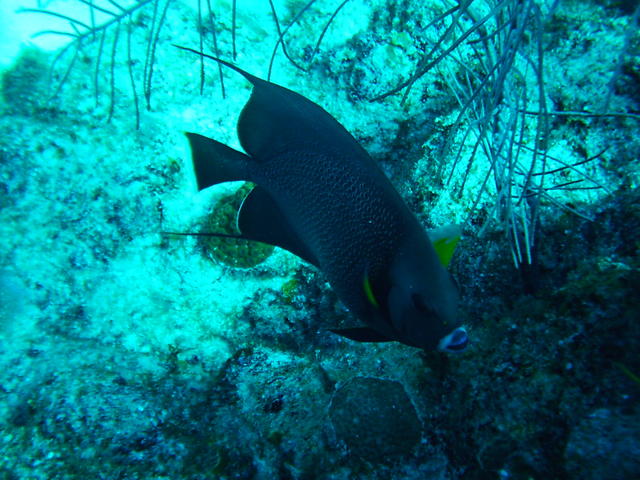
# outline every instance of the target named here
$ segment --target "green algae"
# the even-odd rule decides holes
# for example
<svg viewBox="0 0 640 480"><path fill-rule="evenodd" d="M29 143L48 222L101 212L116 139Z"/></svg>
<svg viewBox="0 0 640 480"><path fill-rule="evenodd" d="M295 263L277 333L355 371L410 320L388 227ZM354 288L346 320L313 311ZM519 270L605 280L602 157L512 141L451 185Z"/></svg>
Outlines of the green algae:
<svg viewBox="0 0 640 480"><path fill-rule="evenodd" d="M290 304L292 303L297 292L299 285L299 280L294 277L289 280L283 284L281 294L282 292L282 297L285 303Z"/></svg>
<svg viewBox="0 0 640 480"><path fill-rule="evenodd" d="M273 246L257 242L235 239L203 236L199 242L204 254L212 260L237 268L251 268L265 261L274 250ZM236 224L237 213L242 203L253 187L251 183L247 183L234 193L221 198L203 224L201 233L210 233L239 234Z"/></svg>

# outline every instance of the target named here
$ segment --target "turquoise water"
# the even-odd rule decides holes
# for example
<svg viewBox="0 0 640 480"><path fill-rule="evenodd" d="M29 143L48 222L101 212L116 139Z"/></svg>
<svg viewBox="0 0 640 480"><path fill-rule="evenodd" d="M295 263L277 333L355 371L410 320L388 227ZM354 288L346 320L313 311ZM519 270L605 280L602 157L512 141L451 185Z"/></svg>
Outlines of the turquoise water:
<svg viewBox="0 0 640 480"><path fill-rule="evenodd" d="M0 140L0 230L0 479L550 479L640 479L639 247L640 47L638 2L609 1L346 1L237 1L224 1L94 2L94 7L76 0L12 4L3 0ZM449 267L461 293L459 314L469 336L469 348L458 354L419 350L399 342L357 343L329 331L360 325L334 293L323 272L282 249L263 249L231 240L169 235L162 232L234 232L236 212L248 188L236 181L198 191L185 132L199 133L241 150L235 128L252 86L241 76L172 45L201 49L307 97L333 115L379 164L426 231L459 224L463 233ZM14 13L19 6L41 11ZM22 40L45 30L57 32Z"/></svg>

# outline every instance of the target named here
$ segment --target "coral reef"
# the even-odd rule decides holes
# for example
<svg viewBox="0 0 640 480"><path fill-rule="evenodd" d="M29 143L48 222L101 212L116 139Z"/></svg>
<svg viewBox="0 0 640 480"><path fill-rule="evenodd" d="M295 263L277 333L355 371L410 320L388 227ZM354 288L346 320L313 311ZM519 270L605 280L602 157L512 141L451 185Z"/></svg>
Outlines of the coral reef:
<svg viewBox="0 0 640 480"><path fill-rule="evenodd" d="M199 237L201 246L204 253L212 258L230 266L238 268L251 268L265 261L273 251L274 247L269 245L241 240L235 240L226 238L206 237ZM242 202L252 189L252 185L247 184L235 193L222 198L214 205L212 211L203 223L201 233L209 233L238 234L236 226L236 218Z"/></svg>
<svg viewBox="0 0 640 480"><path fill-rule="evenodd" d="M98 72L95 64L100 38L79 48L77 61L66 79L58 64L51 84L46 56L29 49L3 72L0 138L0 478L70 480L92 478L199 480L207 479L438 480L637 478L640 357L640 170L637 33L631 22L638 2L601 0L580 2L499 2L535 13L522 26L541 18L549 134L536 140L533 118L541 114L535 101L462 116L459 93L483 84L483 46L511 31L509 23L495 32L490 1L474 1L471 15L444 9L442 2L350 0L338 12L336 2L316 1L290 26L307 2L274 2L279 27L268 2L239 2L235 21L229 1L212 2L215 19L186 2L172 2L155 45L152 108L137 112L131 98L131 73L139 92L143 92L143 64L127 65L127 29L132 28L131 59L145 59L153 15L134 14L120 29L113 78L107 49ZM197 192L183 131L207 134L235 147L237 115L247 100L250 86L239 76L225 77L225 98L221 94L218 71L207 64L201 95L199 59L175 50L170 43L194 46L213 29L219 32L219 55L264 78L276 45L271 79L312 99L339 119L378 161L425 227L461 222L466 228L450 268L461 289L463 315L471 340L468 351L456 356L428 353L393 343L359 344L335 335L329 329L355 326L319 271L279 249L256 255L224 240L167 236L160 232L217 231L232 224L244 191L225 185ZM522 122L510 153L546 145L549 164L537 163L531 177L544 186L530 247L531 263L513 261L513 224L496 213L514 199L497 193L491 154L499 143L510 117ZM539 99L534 65L523 57L513 60L523 71L513 75L509 99ZM411 77L419 66L453 45L457 50L417 78L407 92L368 102ZM495 114L490 143L470 139L482 116ZM47 93L63 79L64 87L52 102ZM461 40L463 33L488 16L489 20ZM460 175L448 178L456 161ZM524 174L510 177L524 186ZM608 111L601 110L610 91Z"/></svg>
<svg viewBox="0 0 640 480"><path fill-rule="evenodd" d="M606 409L600 409L591 413L577 425L572 430L569 436L565 453L567 469L571 478L590 480L594 479L611 480L622 478L637 478L640 474L640 432L637 427L640 419L637 413L632 415L616 412L612 412Z"/></svg>
<svg viewBox="0 0 640 480"><path fill-rule="evenodd" d="M51 107L48 101L48 90L47 77L49 68L47 56L39 50L32 48L25 48L17 58L11 68L2 74L1 91L1 97L5 104L4 108L11 114L36 115L41 111Z"/></svg>

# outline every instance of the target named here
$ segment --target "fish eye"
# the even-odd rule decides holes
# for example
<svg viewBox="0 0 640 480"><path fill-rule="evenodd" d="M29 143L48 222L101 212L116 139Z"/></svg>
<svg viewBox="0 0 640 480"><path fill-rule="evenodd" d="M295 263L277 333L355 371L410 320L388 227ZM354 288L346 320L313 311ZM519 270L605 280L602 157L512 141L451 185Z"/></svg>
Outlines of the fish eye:
<svg viewBox="0 0 640 480"><path fill-rule="evenodd" d="M441 341L439 346L441 351L458 352L465 350L467 346L469 341L465 328L459 327Z"/></svg>

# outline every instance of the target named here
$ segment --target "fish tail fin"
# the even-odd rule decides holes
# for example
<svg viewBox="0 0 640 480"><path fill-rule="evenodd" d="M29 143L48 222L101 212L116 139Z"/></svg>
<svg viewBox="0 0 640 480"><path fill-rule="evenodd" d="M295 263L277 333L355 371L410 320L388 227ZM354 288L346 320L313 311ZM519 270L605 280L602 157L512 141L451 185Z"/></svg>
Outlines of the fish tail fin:
<svg viewBox="0 0 640 480"><path fill-rule="evenodd" d="M191 147L192 157L198 188L200 190L219 183L234 181L250 180L249 175L249 167L250 157L221 143L204 136L193 133L185 133L188 139Z"/></svg>

